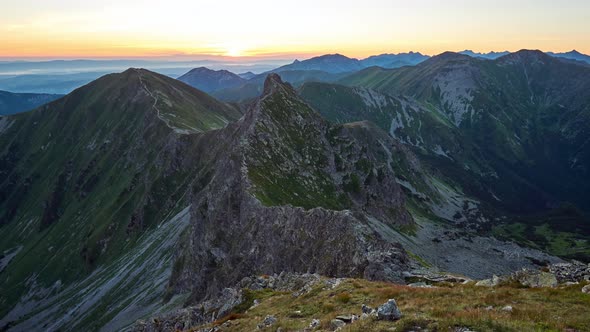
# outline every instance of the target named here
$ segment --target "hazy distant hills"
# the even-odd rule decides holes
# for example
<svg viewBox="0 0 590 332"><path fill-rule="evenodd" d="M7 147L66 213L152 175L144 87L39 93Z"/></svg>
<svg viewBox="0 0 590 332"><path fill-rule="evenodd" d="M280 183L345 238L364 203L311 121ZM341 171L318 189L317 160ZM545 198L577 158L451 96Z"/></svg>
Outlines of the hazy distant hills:
<svg viewBox="0 0 590 332"><path fill-rule="evenodd" d="M213 71L206 68L197 68L180 77L179 80L204 91L211 93L216 97L226 101L239 101L253 98L261 93L264 80L269 73L279 73L284 81L299 86L306 82L334 82L349 73L373 66L378 66L386 68L396 68L408 65L414 65L429 58L419 53L410 52L397 54L385 54L374 56L361 60L351 58L338 54L332 54L315 57L301 61L296 60L292 63L261 74L246 73L242 75L236 75L226 71Z"/></svg>
<svg viewBox="0 0 590 332"><path fill-rule="evenodd" d="M585 54L583 54L575 50L571 50L573 51L562 53L558 53L548 52L547 54L557 57L573 60L586 62L586 63L590 64L590 56Z"/></svg>
<svg viewBox="0 0 590 332"><path fill-rule="evenodd" d="M371 56L360 61L364 67L377 66L385 68L396 68L406 66L410 66L415 65L429 58L429 56L422 54L418 52L408 52L410 53L388 54L384 54Z"/></svg>
<svg viewBox="0 0 590 332"><path fill-rule="evenodd" d="M339 73L357 71L364 68L372 66L379 66L385 68L396 68L408 65L414 65L429 58L419 53L409 52L411 53L389 54L384 54L373 56L360 60L344 56L340 54L331 54L315 57L302 61L296 60L291 64L280 67L272 71L279 73L288 70L318 70L333 73Z"/></svg>
<svg viewBox="0 0 590 332"><path fill-rule="evenodd" d="M61 97L61 95L44 94L26 93L12 93L5 91L0 91L0 115L6 115L18 113L30 110L32 109Z"/></svg>
<svg viewBox="0 0 590 332"><path fill-rule="evenodd" d="M474 52L471 50L465 50L458 53L462 54L467 55L474 57L489 59L495 59L502 56L509 54L511 52L506 51L500 52L494 52L494 51L487 53L480 53Z"/></svg>
<svg viewBox="0 0 590 332"><path fill-rule="evenodd" d="M300 61L296 60L292 63L261 74L256 74L249 72L242 75L237 75L227 71L213 71L203 67L194 70L184 75L179 79L195 87L212 94L216 97L226 101L239 101L253 98L261 93L264 80L268 73L279 73L285 82L289 82L297 87L306 82L334 82L351 73L356 72L372 67L380 67L369 70L379 71L379 68L392 69L410 66L415 66L431 58L418 52L410 52L408 53L375 55L361 60L350 58L340 54L328 54ZM501 52L478 53L468 50L457 53L474 58L492 60L511 54L507 51ZM553 56L574 61L590 61L589 57L574 51L570 52L557 54L549 53Z"/></svg>
<svg viewBox="0 0 590 332"><path fill-rule="evenodd" d="M228 100L241 100L255 97L261 90L261 83L269 72L289 72L288 77L284 77L285 81L297 85L310 81L333 82L336 75L353 72L374 66L385 68L396 68L416 65L430 57L415 51L406 53L373 55L363 59L356 59L337 54L328 54L304 60L297 60L284 66L285 60L274 60L239 63L225 63L217 61L162 61L140 60L63 60L34 62L22 61L0 62L0 90L23 93L38 93L65 94L105 74L122 71L129 67L140 67L149 69L174 78L184 75L196 68L206 68L212 70L225 70L232 68L225 75L243 72L237 76L247 81L254 78L255 82L244 82L237 84L238 80L234 77L229 81L216 80L212 75L203 72L203 78L199 78L193 73L194 86L210 93L216 93L218 97ZM547 53L553 56L573 61L583 61L590 65L590 56L574 51L563 53ZM488 59L495 59L509 52L500 52L479 53L468 50L459 53L474 57Z"/></svg>

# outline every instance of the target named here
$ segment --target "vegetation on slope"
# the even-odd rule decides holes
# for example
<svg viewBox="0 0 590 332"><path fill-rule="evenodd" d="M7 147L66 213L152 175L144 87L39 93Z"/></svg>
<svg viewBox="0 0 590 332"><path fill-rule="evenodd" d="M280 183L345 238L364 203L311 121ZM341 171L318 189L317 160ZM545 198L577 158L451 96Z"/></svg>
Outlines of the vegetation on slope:
<svg viewBox="0 0 590 332"><path fill-rule="evenodd" d="M213 323L223 331L254 331L268 314L277 317L277 323L261 331L274 331L281 327L284 331L302 330L308 327L312 319L319 319L321 323L317 331L331 331L330 321L340 315L361 315L361 306L365 304L375 308L392 298L395 299L403 315L402 319L394 322L379 321L372 317L365 318L346 325L341 331L415 331L419 329L427 329L431 331L455 331L470 330L483 332L488 331L576 331L585 331L590 329L590 295L581 292L582 285L574 285L557 288L526 288L509 284L493 288L476 286L472 283L466 284L441 284L433 288L420 288L356 279L345 279L333 289L321 283L304 295L296 297L289 292L279 292L266 289L257 291L246 290L246 301L228 316ZM251 307L255 298L260 303L256 306Z"/></svg>

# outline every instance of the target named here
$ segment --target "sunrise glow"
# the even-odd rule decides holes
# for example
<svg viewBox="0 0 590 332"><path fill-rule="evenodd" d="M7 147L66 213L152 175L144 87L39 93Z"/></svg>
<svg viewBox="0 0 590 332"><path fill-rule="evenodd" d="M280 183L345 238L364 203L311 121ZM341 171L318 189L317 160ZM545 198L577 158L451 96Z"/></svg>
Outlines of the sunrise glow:
<svg viewBox="0 0 590 332"><path fill-rule="evenodd" d="M442 2L432 0L412 2L404 1L370 0L361 2L328 0L324 1L305 0L285 3L267 0L245 1L200 1L172 0L164 2L152 0L142 1L134 0L122 1L104 0L89 2L68 0L30 1L2 3L0 14L0 57L103 57L199 55L242 57L333 53L338 52L349 56L362 57L377 53L419 51L429 55L448 50L472 49L476 51L505 50L513 51L524 48L552 51L568 51L575 48L583 52L590 52L590 2L579 0L563 2L556 11L553 1L502 1L488 2L455 0Z"/></svg>

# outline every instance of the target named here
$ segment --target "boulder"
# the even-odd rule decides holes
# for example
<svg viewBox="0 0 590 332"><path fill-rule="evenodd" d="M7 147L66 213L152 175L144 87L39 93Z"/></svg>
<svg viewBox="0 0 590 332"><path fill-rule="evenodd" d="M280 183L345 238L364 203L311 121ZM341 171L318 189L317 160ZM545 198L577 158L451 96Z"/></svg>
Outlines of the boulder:
<svg viewBox="0 0 590 332"><path fill-rule="evenodd" d="M353 319L352 315L340 315L335 318L342 321L344 321L346 323L350 323L354 320Z"/></svg>
<svg viewBox="0 0 590 332"><path fill-rule="evenodd" d="M333 319L332 321L331 319L330 325L332 330L337 330L345 326L347 324L343 321L338 319Z"/></svg>
<svg viewBox="0 0 590 332"><path fill-rule="evenodd" d="M258 323L258 328L261 329L272 326L273 325L277 322L277 318L276 317L271 315L267 315L264 319L259 325Z"/></svg>
<svg viewBox="0 0 590 332"><path fill-rule="evenodd" d="M582 288L582 292L588 294L590 294L590 284L588 285L587 285Z"/></svg>
<svg viewBox="0 0 590 332"><path fill-rule="evenodd" d="M499 285L502 280L501 278L495 275L493 275L492 278L479 281L474 285L476 286L491 287L495 287Z"/></svg>
<svg viewBox="0 0 590 332"><path fill-rule="evenodd" d="M558 281L555 275L552 273L530 270L521 270L523 271L516 272L513 276L519 283L525 286L533 288L548 287L555 287L558 285Z"/></svg>
<svg viewBox="0 0 590 332"><path fill-rule="evenodd" d="M399 309L395 300L393 299L389 299L386 303L378 307L377 312L377 319L380 320L387 320L391 321L398 320L402 317L402 315Z"/></svg>

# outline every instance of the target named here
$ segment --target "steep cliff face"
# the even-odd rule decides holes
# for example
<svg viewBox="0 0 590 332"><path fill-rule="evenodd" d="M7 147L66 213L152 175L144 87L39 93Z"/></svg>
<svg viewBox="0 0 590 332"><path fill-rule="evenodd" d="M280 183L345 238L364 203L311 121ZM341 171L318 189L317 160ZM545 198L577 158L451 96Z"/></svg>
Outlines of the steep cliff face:
<svg viewBox="0 0 590 332"><path fill-rule="evenodd" d="M172 278L171 284L179 292L190 290L194 300L214 294L222 287L236 283L247 275L279 273L283 271L312 272L330 276L349 276L401 281L401 273L409 267L408 257L401 247L375 235L369 225L368 218L377 219L387 227L396 228L413 225L413 221L405 208L402 190L395 181L395 175L387 163L387 155L379 145L369 144L369 139L374 135L367 130L365 137L354 133L354 129L330 125L297 97L289 85L283 83L277 75L270 75L265 84L265 93L246 114L243 119L223 130L231 137L230 149L216 162L212 179L205 189L192 194L190 241L178 259L183 270Z"/></svg>

